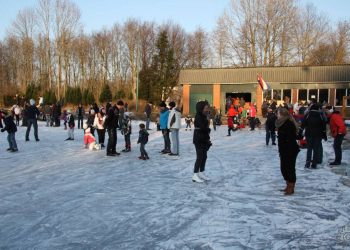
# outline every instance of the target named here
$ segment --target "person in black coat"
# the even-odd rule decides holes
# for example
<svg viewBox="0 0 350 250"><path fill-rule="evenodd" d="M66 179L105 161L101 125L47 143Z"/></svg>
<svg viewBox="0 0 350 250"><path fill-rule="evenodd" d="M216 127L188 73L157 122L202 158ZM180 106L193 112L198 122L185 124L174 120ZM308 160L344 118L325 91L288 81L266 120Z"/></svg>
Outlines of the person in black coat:
<svg viewBox="0 0 350 250"><path fill-rule="evenodd" d="M15 134L17 131L17 127L15 123L11 114L10 114L6 111L2 111L3 115L5 116L4 121L4 126L1 130L1 132L5 132L6 131L8 132L8 136L7 138L9 145L9 149L8 147L7 151L14 152L18 151L18 150L15 138Z"/></svg>
<svg viewBox="0 0 350 250"><path fill-rule="evenodd" d="M309 111L306 115L301 125L299 132L299 137L302 138L302 133L305 128L305 135L307 143L307 154L305 168L310 168L310 166L316 170L319 159L323 158L319 156L322 145L322 138L326 138L326 122L320 112L318 104L312 104Z"/></svg>
<svg viewBox="0 0 350 250"><path fill-rule="evenodd" d="M209 122L207 118L209 110L209 105L207 101L201 101L196 104L196 114L194 123L195 131L194 129L193 141L196 151L196 160L194 168L194 174L192 178L192 182L202 182L205 180L210 180L204 173L207 156L207 152L212 144L211 143L209 134L210 134Z"/></svg>
<svg viewBox="0 0 350 250"><path fill-rule="evenodd" d="M282 175L287 185L285 189L284 188L285 195L290 195L294 193L294 189L296 181L296 172L295 168L296 160L298 154L300 150L298 145L296 141L297 137L297 124L294 119L290 114L288 110L284 108L279 108L277 112L276 128L278 129L278 145L280 160L280 166Z"/></svg>
<svg viewBox="0 0 350 250"><path fill-rule="evenodd" d="M112 107L108 110L107 115L105 121L105 127L107 130L108 136L109 136L108 140L107 149L107 156L113 156L120 155L120 153L116 152L116 132L118 120L118 118L115 114L115 111L113 107Z"/></svg>
<svg viewBox="0 0 350 250"><path fill-rule="evenodd" d="M276 139L276 134L275 132L276 128L275 123L277 119L277 117L276 115L271 108L269 108L267 109L267 113L266 115L267 119L265 124L266 134L266 145L270 145L269 144L270 137L272 141L272 145L276 145L275 141Z"/></svg>
<svg viewBox="0 0 350 250"><path fill-rule="evenodd" d="M29 135L31 128L32 124L33 125L34 131L34 136L36 141L39 141L38 134L38 128L37 119L40 114L40 112L36 106L35 107L35 103L34 99L31 99L30 101L30 105L27 109L26 111L27 115L27 128L25 138L26 141L29 141Z"/></svg>
<svg viewBox="0 0 350 250"><path fill-rule="evenodd" d="M138 126L140 127L139 136L137 143L140 144L140 148L141 156L138 158L143 160L147 160L149 159L148 154L145 149L145 145L147 144L148 140L149 133L147 131L145 127L145 124L142 123Z"/></svg>

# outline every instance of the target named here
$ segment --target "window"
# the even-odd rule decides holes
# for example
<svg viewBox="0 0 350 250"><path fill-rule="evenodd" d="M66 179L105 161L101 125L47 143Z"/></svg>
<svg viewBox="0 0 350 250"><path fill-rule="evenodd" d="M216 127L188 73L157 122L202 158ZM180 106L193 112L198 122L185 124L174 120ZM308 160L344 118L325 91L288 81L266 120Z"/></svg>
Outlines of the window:
<svg viewBox="0 0 350 250"><path fill-rule="evenodd" d="M283 100L286 96L289 97L290 101L291 99L291 89L284 89L283 92Z"/></svg>
<svg viewBox="0 0 350 250"><path fill-rule="evenodd" d="M316 89L309 89L308 100L314 99L318 100L318 90Z"/></svg>
<svg viewBox="0 0 350 250"><path fill-rule="evenodd" d="M324 103L328 103L329 96L329 92L328 89L319 89L319 97L318 101L323 104Z"/></svg>
<svg viewBox="0 0 350 250"><path fill-rule="evenodd" d="M264 90L263 93L263 98L267 100L271 100L272 98L272 90Z"/></svg>
<svg viewBox="0 0 350 250"><path fill-rule="evenodd" d="M346 96L347 89L336 89L336 93L335 106L342 106L342 102L343 96Z"/></svg>
<svg viewBox="0 0 350 250"><path fill-rule="evenodd" d="M275 90L274 88L273 93L273 99L276 100L282 100L282 97L281 92L283 91L279 90Z"/></svg>
<svg viewBox="0 0 350 250"><path fill-rule="evenodd" d="M298 92L298 101L307 101L307 90L305 89L299 89Z"/></svg>

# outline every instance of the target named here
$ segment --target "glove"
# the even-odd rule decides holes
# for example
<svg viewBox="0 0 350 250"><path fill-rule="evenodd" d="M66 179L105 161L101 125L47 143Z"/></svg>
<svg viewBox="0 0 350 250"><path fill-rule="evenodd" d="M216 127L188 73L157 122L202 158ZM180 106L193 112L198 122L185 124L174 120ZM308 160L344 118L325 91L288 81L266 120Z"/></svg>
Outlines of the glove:
<svg viewBox="0 0 350 250"><path fill-rule="evenodd" d="M1 132L5 132L5 129L1 129Z"/></svg>

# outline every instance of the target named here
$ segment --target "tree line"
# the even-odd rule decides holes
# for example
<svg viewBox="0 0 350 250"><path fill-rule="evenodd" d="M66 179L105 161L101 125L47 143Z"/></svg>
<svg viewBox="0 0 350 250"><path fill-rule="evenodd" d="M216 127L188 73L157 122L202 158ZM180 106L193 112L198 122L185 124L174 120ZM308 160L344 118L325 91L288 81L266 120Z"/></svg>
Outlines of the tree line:
<svg viewBox="0 0 350 250"><path fill-rule="evenodd" d="M81 14L77 5L72 0L38 0L37 5L32 8L21 10L9 28L7 36L0 42L0 98L18 93L46 96L52 101L61 100L73 103L80 100L88 101L95 100L104 101L122 98L134 99L138 93L140 98L156 102L172 97L176 99L176 89L180 70L185 68L272 66L344 64L349 62L349 38L350 24L348 20L341 20L335 25L331 25L327 16L312 5L300 6L296 0L232 0L218 20L214 30L207 31L200 27L189 34L181 26L170 21L162 24L131 19L122 24L116 23L109 29L105 28L89 34L85 33L80 20ZM139 92L135 89L139 80Z"/></svg>

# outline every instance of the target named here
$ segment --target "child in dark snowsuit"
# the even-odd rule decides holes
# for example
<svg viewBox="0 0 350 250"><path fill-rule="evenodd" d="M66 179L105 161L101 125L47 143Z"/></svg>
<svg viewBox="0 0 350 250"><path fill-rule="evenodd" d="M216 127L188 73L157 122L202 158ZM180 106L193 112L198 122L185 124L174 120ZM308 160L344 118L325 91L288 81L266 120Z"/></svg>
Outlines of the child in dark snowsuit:
<svg viewBox="0 0 350 250"><path fill-rule="evenodd" d="M191 132L191 125L193 122L193 120L191 116L189 115L185 118L186 126L185 130L187 131L188 127L189 128Z"/></svg>
<svg viewBox="0 0 350 250"><path fill-rule="evenodd" d="M145 145L147 144L148 140L148 135L149 135L145 128L145 126L142 122L139 126L140 128L138 142L137 141L138 145L140 142L140 147L141 157L140 155L139 159L145 160L149 159L148 155L145 149Z"/></svg>
<svg viewBox="0 0 350 250"><path fill-rule="evenodd" d="M1 133L2 132L8 131L8 135L7 139L9 144L9 149L8 147L7 151L14 152L18 151L18 150L15 138L15 134L17 131L17 127L15 123L14 122L12 115L10 114L6 111L2 111L5 117L4 120L4 128L1 129Z"/></svg>

